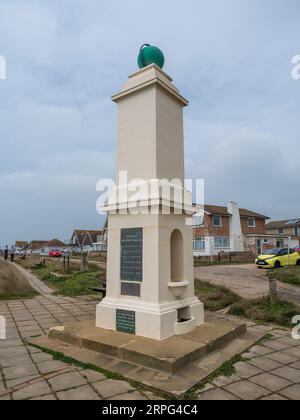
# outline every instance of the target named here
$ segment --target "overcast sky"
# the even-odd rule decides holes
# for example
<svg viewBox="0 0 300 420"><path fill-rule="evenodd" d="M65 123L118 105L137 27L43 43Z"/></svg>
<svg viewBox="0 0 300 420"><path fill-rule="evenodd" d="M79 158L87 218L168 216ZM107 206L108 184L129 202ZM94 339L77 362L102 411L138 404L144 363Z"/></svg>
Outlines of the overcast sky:
<svg viewBox="0 0 300 420"><path fill-rule="evenodd" d="M11 244L18 240L69 238L74 228L101 228L103 220L95 210L97 195L95 188L97 179L114 176L116 119L116 107L109 97L117 92L129 74L137 69L136 60L140 45L146 42L159 46L164 51L166 60L165 71L171 75L182 94L191 101L185 112L186 177L205 177L207 203L224 204L233 199L241 205L276 218L300 218L300 146L300 81L291 79L292 57L300 52L300 0L153 0L149 2L138 0L0 0L0 53L7 59L7 79L0 82L0 245Z"/></svg>

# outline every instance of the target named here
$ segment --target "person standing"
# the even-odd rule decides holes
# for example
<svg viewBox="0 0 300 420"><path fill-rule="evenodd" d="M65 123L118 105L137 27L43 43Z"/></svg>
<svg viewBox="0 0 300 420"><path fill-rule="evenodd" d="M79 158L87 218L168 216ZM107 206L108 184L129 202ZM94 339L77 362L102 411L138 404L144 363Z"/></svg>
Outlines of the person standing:
<svg viewBox="0 0 300 420"><path fill-rule="evenodd" d="M8 252L8 247L7 245L4 251L4 259L7 260L8 258L9 250Z"/></svg>
<svg viewBox="0 0 300 420"><path fill-rule="evenodd" d="M10 255L11 262L14 262L15 255L15 251L14 247L12 247Z"/></svg>

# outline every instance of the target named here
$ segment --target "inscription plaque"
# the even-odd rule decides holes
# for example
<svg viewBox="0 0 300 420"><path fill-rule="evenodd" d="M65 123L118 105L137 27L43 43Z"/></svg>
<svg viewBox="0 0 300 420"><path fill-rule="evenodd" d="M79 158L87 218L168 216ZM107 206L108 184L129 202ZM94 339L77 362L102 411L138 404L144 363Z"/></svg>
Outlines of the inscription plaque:
<svg viewBox="0 0 300 420"><path fill-rule="evenodd" d="M142 282L143 278L143 228L127 228L121 230L121 280L123 281Z"/></svg>
<svg viewBox="0 0 300 420"><path fill-rule="evenodd" d="M116 329L117 331L126 333L134 335L136 330L135 325L135 312L133 311L129 311L116 309Z"/></svg>

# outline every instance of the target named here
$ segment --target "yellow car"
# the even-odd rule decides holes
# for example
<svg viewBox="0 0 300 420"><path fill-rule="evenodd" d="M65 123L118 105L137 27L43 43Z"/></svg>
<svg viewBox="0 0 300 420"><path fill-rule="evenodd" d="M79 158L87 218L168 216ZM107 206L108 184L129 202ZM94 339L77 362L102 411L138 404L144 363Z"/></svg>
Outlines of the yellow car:
<svg viewBox="0 0 300 420"><path fill-rule="evenodd" d="M279 249L276 248L265 251L265 254L259 255L255 261L257 268L278 268L290 265L291 266L300 265L300 254L293 249L289 249L287 248Z"/></svg>

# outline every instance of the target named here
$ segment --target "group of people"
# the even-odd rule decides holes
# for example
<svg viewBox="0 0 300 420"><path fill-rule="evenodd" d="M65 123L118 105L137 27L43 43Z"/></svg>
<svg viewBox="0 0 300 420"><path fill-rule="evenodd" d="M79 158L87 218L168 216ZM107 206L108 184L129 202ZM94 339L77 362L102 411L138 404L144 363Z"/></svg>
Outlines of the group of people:
<svg viewBox="0 0 300 420"><path fill-rule="evenodd" d="M15 250L13 247L10 251L8 248L8 247L7 245L4 251L4 259L7 261L10 255L10 259L12 263L13 262L15 257Z"/></svg>

